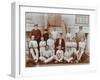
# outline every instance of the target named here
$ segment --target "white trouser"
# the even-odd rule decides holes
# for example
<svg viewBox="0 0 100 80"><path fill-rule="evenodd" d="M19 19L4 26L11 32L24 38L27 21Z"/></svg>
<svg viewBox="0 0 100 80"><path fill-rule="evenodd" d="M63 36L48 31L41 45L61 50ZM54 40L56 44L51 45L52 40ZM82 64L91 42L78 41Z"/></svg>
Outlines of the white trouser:
<svg viewBox="0 0 100 80"><path fill-rule="evenodd" d="M50 49L54 49L54 45L48 45Z"/></svg>
<svg viewBox="0 0 100 80"><path fill-rule="evenodd" d="M63 57L59 58L55 55L54 58L56 61L61 62L63 59Z"/></svg>
<svg viewBox="0 0 100 80"><path fill-rule="evenodd" d="M54 58L54 56L53 56L49 57L49 58L45 60L45 63L51 62Z"/></svg>
<svg viewBox="0 0 100 80"><path fill-rule="evenodd" d="M42 56L45 49L45 47L40 47L40 56Z"/></svg>
<svg viewBox="0 0 100 80"><path fill-rule="evenodd" d="M81 49L80 54L77 55L78 59L78 62L80 60L84 52L84 49Z"/></svg>
<svg viewBox="0 0 100 80"><path fill-rule="evenodd" d="M54 58L54 56L52 56L48 58L46 58L42 56L40 56L39 59L45 63L47 63L51 62Z"/></svg>
<svg viewBox="0 0 100 80"><path fill-rule="evenodd" d="M64 57L64 60L68 62L71 62L72 59L73 61L73 57L68 57L70 58Z"/></svg>
<svg viewBox="0 0 100 80"><path fill-rule="evenodd" d="M46 59L45 57L41 56L40 55L39 60L40 60L44 62Z"/></svg>
<svg viewBox="0 0 100 80"><path fill-rule="evenodd" d="M38 60L38 49L37 48L34 48L34 51L33 51L33 48L30 49L30 52L31 52L33 58L34 59ZM35 51L35 53L34 52ZM36 54L35 53L36 53Z"/></svg>

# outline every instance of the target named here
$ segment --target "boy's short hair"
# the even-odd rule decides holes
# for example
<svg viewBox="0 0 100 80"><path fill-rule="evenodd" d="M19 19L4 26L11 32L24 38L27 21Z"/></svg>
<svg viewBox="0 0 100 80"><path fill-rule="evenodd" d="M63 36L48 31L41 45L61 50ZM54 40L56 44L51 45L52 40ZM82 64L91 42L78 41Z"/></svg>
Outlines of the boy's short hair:
<svg viewBox="0 0 100 80"><path fill-rule="evenodd" d="M83 29L83 26L79 26L79 29Z"/></svg>
<svg viewBox="0 0 100 80"><path fill-rule="evenodd" d="M46 44L45 48L49 48L48 44L47 46Z"/></svg>
<svg viewBox="0 0 100 80"><path fill-rule="evenodd" d="M63 33L59 33L59 36L63 36Z"/></svg>

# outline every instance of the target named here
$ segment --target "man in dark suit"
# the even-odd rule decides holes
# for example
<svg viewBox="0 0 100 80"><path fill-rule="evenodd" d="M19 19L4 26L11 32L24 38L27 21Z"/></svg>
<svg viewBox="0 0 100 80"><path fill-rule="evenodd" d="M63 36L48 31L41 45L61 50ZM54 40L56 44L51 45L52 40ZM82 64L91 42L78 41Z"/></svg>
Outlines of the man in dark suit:
<svg viewBox="0 0 100 80"><path fill-rule="evenodd" d="M61 51L62 49L65 53L65 42L63 38L63 34L61 32L59 38L56 39L55 44L55 53L57 51L59 46L61 46Z"/></svg>

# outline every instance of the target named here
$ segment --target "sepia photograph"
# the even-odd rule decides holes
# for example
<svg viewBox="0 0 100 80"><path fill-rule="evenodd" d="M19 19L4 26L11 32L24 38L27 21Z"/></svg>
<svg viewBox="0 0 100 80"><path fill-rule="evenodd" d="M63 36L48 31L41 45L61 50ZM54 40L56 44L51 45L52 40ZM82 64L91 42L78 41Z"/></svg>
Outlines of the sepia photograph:
<svg viewBox="0 0 100 80"><path fill-rule="evenodd" d="M89 43L89 15L83 14L68 14L52 13L48 13L30 12L25 12L25 66L28 67L44 66L57 65L76 65L76 64L80 65L85 64L89 64L90 60Z"/></svg>

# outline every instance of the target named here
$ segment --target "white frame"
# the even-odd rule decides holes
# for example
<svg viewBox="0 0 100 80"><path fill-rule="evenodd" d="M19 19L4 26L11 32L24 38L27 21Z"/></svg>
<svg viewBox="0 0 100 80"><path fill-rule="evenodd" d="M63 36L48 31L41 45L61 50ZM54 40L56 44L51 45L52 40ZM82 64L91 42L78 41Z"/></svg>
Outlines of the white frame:
<svg viewBox="0 0 100 80"><path fill-rule="evenodd" d="M25 76L39 76L54 75L56 75L54 74L59 75L67 73L75 73L90 72L95 70L96 62L95 51L93 46L95 45L93 39L91 38L95 38L95 33L93 33L93 29L94 30L96 25L95 24L95 9L93 8L89 9L85 8L78 8L74 7L74 8L70 6L71 7L52 7L40 6L36 5L38 6L32 6L32 4L24 4L16 3L12 3L12 53L11 58L12 56L12 60L11 64L12 63L11 67L12 76L16 77ZM40 67L26 68L25 65L25 54L21 54L24 53L25 53L25 39L24 41L25 37L25 16L22 15L24 15L26 11L31 12L43 12L54 13L58 13L75 14L86 14L90 15L90 64L86 65L73 65L65 66L67 65L62 66L64 65L57 67L58 66Z"/></svg>

